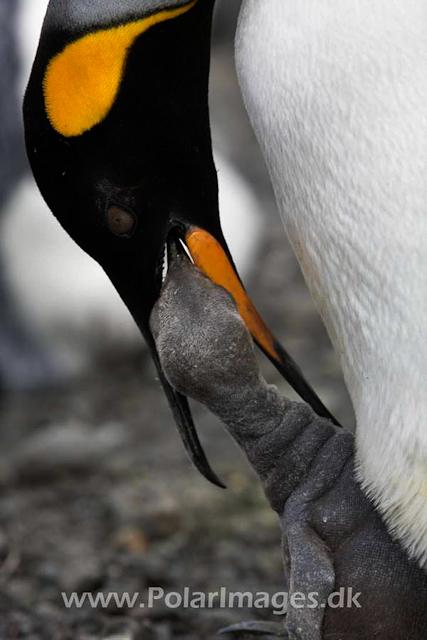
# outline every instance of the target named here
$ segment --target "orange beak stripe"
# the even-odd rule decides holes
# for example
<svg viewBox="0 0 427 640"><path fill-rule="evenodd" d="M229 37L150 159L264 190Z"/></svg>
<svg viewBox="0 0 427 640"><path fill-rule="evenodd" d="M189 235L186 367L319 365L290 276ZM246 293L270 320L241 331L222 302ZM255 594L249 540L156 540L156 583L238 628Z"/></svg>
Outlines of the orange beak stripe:
<svg viewBox="0 0 427 640"><path fill-rule="evenodd" d="M275 339L248 296L225 252L219 243L212 235L200 228L193 227L186 233L185 241L195 265L213 282L223 287L231 294L235 301L240 314L252 336L261 347L276 361L280 363L280 359L275 350Z"/></svg>

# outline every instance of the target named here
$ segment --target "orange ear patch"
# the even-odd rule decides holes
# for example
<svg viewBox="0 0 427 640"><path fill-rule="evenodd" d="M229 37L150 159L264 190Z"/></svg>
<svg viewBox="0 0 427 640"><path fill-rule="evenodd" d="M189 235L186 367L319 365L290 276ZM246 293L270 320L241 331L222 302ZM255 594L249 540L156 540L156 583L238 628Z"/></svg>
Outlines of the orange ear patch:
<svg viewBox="0 0 427 640"><path fill-rule="evenodd" d="M193 0L185 5L174 9L164 10L140 20L116 27L89 34L67 46L64 50L52 58L47 67L43 82L44 95L46 112L52 127L59 133L67 137L80 135L102 121L107 116L117 96L124 70L128 52L137 37L153 26L184 14L196 4L197 0Z"/></svg>

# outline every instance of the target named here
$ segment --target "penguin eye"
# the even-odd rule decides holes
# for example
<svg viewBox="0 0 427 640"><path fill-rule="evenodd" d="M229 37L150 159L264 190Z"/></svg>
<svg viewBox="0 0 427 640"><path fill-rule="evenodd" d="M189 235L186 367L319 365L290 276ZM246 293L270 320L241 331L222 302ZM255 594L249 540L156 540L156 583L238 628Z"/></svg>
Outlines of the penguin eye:
<svg viewBox="0 0 427 640"><path fill-rule="evenodd" d="M124 237L130 237L133 233L136 227L137 220L134 214L116 205L110 205L107 212L107 225L110 232L117 236Z"/></svg>

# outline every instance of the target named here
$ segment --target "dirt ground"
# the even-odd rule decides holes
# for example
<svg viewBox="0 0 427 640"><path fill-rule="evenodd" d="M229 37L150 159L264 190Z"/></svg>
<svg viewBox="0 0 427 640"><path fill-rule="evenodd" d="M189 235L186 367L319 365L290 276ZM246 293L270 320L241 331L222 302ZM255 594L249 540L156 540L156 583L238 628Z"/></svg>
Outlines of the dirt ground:
<svg viewBox="0 0 427 640"><path fill-rule="evenodd" d="M213 637L220 627L245 619L261 618L279 620L270 610L224 609L168 609L160 601L153 609L143 608L65 608L61 592L141 593L140 602L146 601L150 586L178 592L186 585L193 591L214 591L224 586L231 591L283 591L279 530L275 517L267 505L252 471L221 425L203 407L194 405L194 418L212 466L229 487L224 491L209 485L189 464L146 351L102 353L89 371L62 388L37 394L2 397L0 409L1 462L0 476L0 639L114 640L203 640ZM215 144L238 166L257 191L267 230L247 288L273 330L277 333L329 407L348 426L353 419L336 358L308 294L281 227L266 172L237 91L230 46L217 46L213 63L211 95ZM266 361L262 365L268 380L289 394L289 390Z"/></svg>

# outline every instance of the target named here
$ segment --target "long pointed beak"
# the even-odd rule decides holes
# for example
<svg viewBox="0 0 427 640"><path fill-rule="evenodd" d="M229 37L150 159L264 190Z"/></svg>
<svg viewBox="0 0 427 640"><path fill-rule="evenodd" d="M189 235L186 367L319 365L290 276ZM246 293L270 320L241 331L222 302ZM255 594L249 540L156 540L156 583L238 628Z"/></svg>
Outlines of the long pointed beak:
<svg viewBox="0 0 427 640"><path fill-rule="evenodd" d="M180 435L186 451L194 465L205 478L213 484L221 488L227 488L224 484L213 470L207 459L199 439L197 433L193 420L187 397L176 391L170 384L164 374L158 355L155 343L150 330L150 336L149 345L156 368L163 388L171 409ZM170 266L179 255L184 255L184 252L174 233L170 233L167 242L167 249L168 265Z"/></svg>
<svg viewBox="0 0 427 640"><path fill-rule="evenodd" d="M179 393L170 385L163 372L154 343L150 346L156 368L162 385L172 411L180 435L185 448L190 458L195 466L205 478L213 484L221 488L226 488L211 467L207 459L200 442L195 428L187 398L183 395Z"/></svg>
<svg viewBox="0 0 427 640"><path fill-rule="evenodd" d="M302 399L308 403L318 415L329 419L339 426L338 422L325 406L305 378L298 366L277 340L265 323L247 294L231 261L223 247L210 233L198 227L192 226L187 229L185 235L185 241L195 265L209 278L217 284L222 286L233 296L240 314L256 343Z"/></svg>
<svg viewBox="0 0 427 640"><path fill-rule="evenodd" d="M147 344L157 371L158 377L161 383L174 417L175 422L185 448L193 464L207 480L218 487L225 488L225 486L210 466L196 432L187 398L175 390L170 384L165 375L160 361L150 323L150 318L155 302L159 295L159 281L153 284L154 274L147 280L141 279L135 283L135 279L131 277L124 278L122 272L112 271L107 271L108 275L131 313ZM168 265L171 266L178 253L186 254L183 248L171 232L167 239L167 245ZM132 265L126 265L126 274L138 272L137 268ZM145 285L145 297L140 294ZM156 268L161 274L161 263Z"/></svg>

